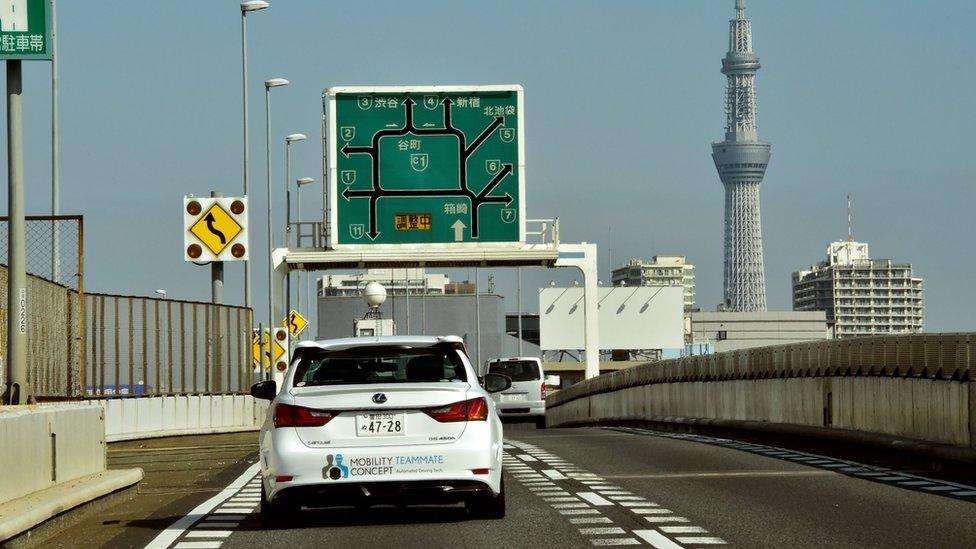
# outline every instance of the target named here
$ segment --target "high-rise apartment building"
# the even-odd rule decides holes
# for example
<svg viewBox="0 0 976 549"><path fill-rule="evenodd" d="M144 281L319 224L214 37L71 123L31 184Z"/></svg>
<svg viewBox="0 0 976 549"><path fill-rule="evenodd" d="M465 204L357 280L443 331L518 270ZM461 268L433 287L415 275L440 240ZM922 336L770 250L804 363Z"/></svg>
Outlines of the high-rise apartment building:
<svg viewBox="0 0 976 549"><path fill-rule="evenodd" d="M834 336L840 338L884 334L921 332L924 327L923 279L914 276L911 264L897 264L888 259L870 259L868 244L851 240L830 243L827 250L827 259L810 267L793 273L793 310L798 311L825 311L828 322L834 323Z"/></svg>
<svg viewBox="0 0 976 549"><path fill-rule="evenodd" d="M653 256L652 261L646 261L639 259L630 259L627 264L612 271L612 284L616 286L684 286L684 310L689 311L695 308L695 267L687 262L685 256Z"/></svg>

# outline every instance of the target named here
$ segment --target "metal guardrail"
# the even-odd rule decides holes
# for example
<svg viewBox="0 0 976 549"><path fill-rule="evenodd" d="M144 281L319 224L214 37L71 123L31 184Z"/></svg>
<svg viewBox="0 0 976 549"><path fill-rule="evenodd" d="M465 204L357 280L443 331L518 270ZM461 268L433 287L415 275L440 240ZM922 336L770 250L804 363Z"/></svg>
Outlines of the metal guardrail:
<svg viewBox="0 0 976 549"><path fill-rule="evenodd" d="M976 369L976 332L865 337L763 347L653 362L603 375L574 385L553 395L548 405L555 406L580 398L637 386L664 383L836 376L882 376L970 381Z"/></svg>

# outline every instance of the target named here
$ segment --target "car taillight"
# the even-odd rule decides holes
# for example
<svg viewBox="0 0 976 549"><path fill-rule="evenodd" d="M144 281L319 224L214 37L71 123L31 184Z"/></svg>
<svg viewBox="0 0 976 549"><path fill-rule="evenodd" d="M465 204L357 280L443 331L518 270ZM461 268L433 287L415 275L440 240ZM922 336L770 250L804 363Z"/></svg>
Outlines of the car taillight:
<svg viewBox="0 0 976 549"><path fill-rule="evenodd" d="M486 421L488 417L488 404L485 398L480 397L473 399L467 400L436 408L428 408L423 410L428 416L439 422Z"/></svg>
<svg viewBox="0 0 976 549"><path fill-rule="evenodd" d="M541 400L545 400L546 398L546 394L547 394L545 381L544 380L541 384Z"/></svg>
<svg viewBox="0 0 976 549"><path fill-rule="evenodd" d="M273 420L275 428L286 427L316 427L323 426L339 414L338 413L279 403L275 406Z"/></svg>

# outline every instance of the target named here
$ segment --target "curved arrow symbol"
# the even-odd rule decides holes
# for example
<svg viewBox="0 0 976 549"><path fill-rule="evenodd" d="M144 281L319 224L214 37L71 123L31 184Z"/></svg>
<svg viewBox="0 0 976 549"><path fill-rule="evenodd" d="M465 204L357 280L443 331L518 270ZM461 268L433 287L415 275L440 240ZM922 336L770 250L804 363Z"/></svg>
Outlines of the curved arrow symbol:
<svg viewBox="0 0 976 549"><path fill-rule="evenodd" d="M216 221L212 213L208 213L204 220L207 222L207 227L209 231L215 235L219 240L221 244L226 244L226 238L223 232L217 229L214 225Z"/></svg>
<svg viewBox="0 0 976 549"><path fill-rule="evenodd" d="M299 328L299 327L296 320L296 314L292 313L290 316L290 322L292 334L298 332Z"/></svg>

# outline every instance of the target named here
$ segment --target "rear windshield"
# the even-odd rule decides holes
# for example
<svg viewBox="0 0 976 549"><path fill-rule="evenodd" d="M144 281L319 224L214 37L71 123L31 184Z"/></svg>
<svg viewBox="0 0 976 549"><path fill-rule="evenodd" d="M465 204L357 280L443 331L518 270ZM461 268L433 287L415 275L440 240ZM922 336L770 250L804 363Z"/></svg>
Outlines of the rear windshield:
<svg viewBox="0 0 976 549"><path fill-rule="evenodd" d="M489 373L495 373L507 376L514 382L521 381L532 381L541 379L541 374L538 364L534 361L504 361L502 362L492 362L489 366Z"/></svg>
<svg viewBox="0 0 976 549"><path fill-rule="evenodd" d="M296 387L331 385L439 382L467 382L464 366L456 349L431 347L416 349L377 347L365 347L344 351L305 351L295 371L294 383Z"/></svg>

